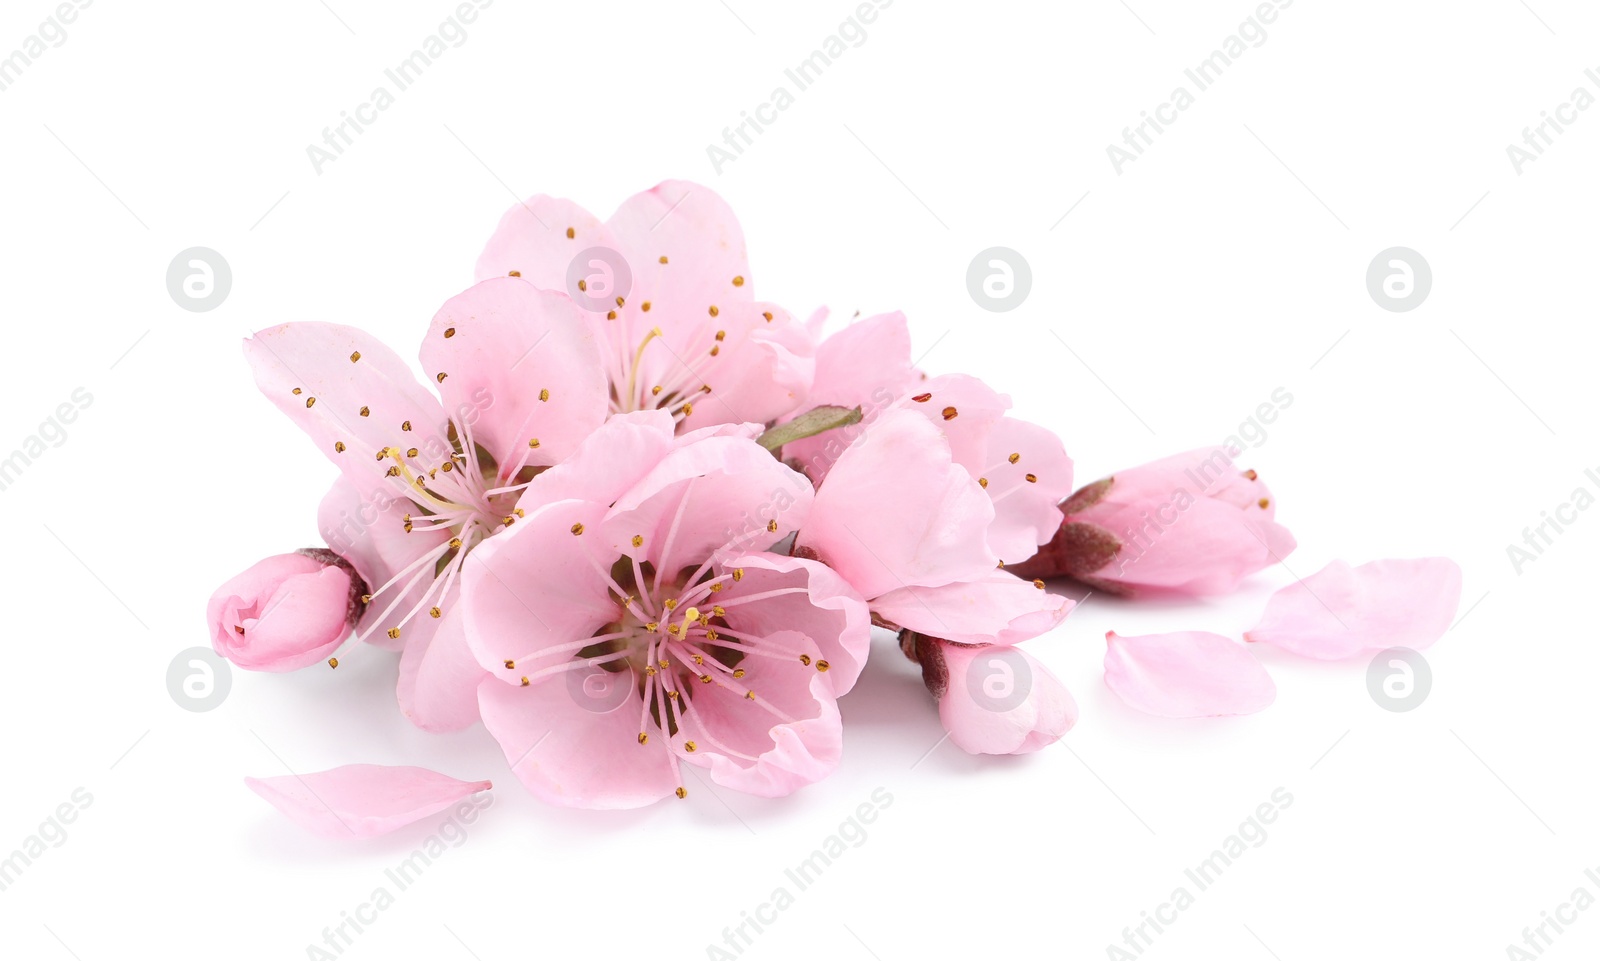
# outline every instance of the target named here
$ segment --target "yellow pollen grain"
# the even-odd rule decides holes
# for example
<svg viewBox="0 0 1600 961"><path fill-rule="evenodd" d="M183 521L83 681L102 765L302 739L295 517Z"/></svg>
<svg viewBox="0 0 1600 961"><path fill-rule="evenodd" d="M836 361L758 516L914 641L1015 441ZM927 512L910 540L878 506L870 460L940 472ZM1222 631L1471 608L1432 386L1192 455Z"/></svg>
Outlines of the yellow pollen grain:
<svg viewBox="0 0 1600 961"><path fill-rule="evenodd" d="M1031 583L1038 589L1042 590L1045 588L1045 584L1041 579L1036 579Z"/></svg>
<svg viewBox="0 0 1600 961"><path fill-rule="evenodd" d="M826 660L818 660L815 666L819 672L826 672L830 666Z"/></svg>
<svg viewBox="0 0 1600 961"><path fill-rule="evenodd" d="M1037 483L1038 478L1035 474L1029 473L1025 475L1025 480L1029 483Z"/></svg>
<svg viewBox="0 0 1600 961"><path fill-rule="evenodd" d="M617 306L621 307L625 305L625 300L622 296L618 296L615 301Z"/></svg>
<svg viewBox="0 0 1600 961"><path fill-rule="evenodd" d="M516 517L508 514L502 518L504 526L508 527L515 523Z"/></svg>
<svg viewBox="0 0 1600 961"><path fill-rule="evenodd" d="M515 668L515 663L513 659L508 659L503 662L506 669L510 670Z"/></svg>
<svg viewBox="0 0 1600 961"><path fill-rule="evenodd" d="M648 734L644 732L640 732L637 737L637 741L640 745L644 745L648 743Z"/></svg>
<svg viewBox="0 0 1600 961"><path fill-rule="evenodd" d="M570 529L571 533L575 536L581 535L584 531L584 527L582 523L575 523Z"/></svg>
<svg viewBox="0 0 1600 961"><path fill-rule="evenodd" d="M720 346L714 346L710 349L709 354L710 356L715 357L719 355L720 351Z"/></svg>
<svg viewBox="0 0 1600 961"><path fill-rule="evenodd" d="M801 654L799 658L801 664L809 666L811 663L811 659L809 655L805 654Z"/></svg>
<svg viewBox="0 0 1600 961"><path fill-rule="evenodd" d="M336 441L335 446L336 452L344 452L346 449L346 445L341 441Z"/></svg>
<svg viewBox="0 0 1600 961"><path fill-rule="evenodd" d="M718 330L715 334L715 340L720 342L725 340L726 334L726 330Z"/></svg>
<svg viewBox="0 0 1600 961"><path fill-rule="evenodd" d="M337 657L330 657L328 661L328 666L332 669L336 669L339 664Z"/></svg>
<svg viewBox="0 0 1600 961"><path fill-rule="evenodd" d="M663 255L659 257L659 264L666 264L669 262L667 256Z"/></svg>
<svg viewBox="0 0 1600 961"><path fill-rule="evenodd" d="M734 570L732 573L732 579L735 581L741 581L744 575L744 570L740 568Z"/></svg>
<svg viewBox="0 0 1600 961"><path fill-rule="evenodd" d="M725 616L726 612L722 606L717 605L712 608L713 615L719 617Z"/></svg>
<svg viewBox="0 0 1600 961"><path fill-rule="evenodd" d="M1008 462L1012 464L1016 464L1020 458L1020 453L1015 452L1010 454L1008 458Z"/></svg>
<svg viewBox="0 0 1600 961"><path fill-rule="evenodd" d="M766 321L770 323L774 320L774 315L770 312L763 312L763 316Z"/></svg>
<svg viewBox="0 0 1600 961"><path fill-rule="evenodd" d="M292 394L297 396L302 393L302 389L298 387L292 389Z"/></svg>
<svg viewBox="0 0 1600 961"><path fill-rule="evenodd" d="M306 399L305 406L309 408L313 407L317 399L313 396Z"/></svg>
<svg viewBox="0 0 1600 961"><path fill-rule="evenodd" d="M578 279L577 285L580 291L586 291L587 287L586 280L582 279Z"/></svg>
<svg viewBox="0 0 1600 961"><path fill-rule="evenodd" d="M708 674L704 674L699 677L702 683L708 684L712 682L712 677Z"/></svg>
<svg viewBox="0 0 1600 961"><path fill-rule="evenodd" d="M405 432L409 432L413 429L410 421L406 419L401 426L401 430Z"/></svg>
<svg viewBox="0 0 1600 961"><path fill-rule="evenodd" d="M677 600L674 598L669 598L664 601L664 608L669 611L675 609L677 605Z"/></svg>
<svg viewBox="0 0 1600 961"><path fill-rule="evenodd" d="M646 301L641 304L641 310L645 312L650 311L651 307L651 301Z"/></svg>
<svg viewBox="0 0 1600 961"><path fill-rule="evenodd" d="M778 529L778 524L775 518L769 521L766 528L769 533L775 533Z"/></svg>
<svg viewBox="0 0 1600 961"><path fill-rule="evenodd" d="M732 281L733 286L738 287L742 287L745 281L743 275L739 276L735 276Z"/></svg>
<svg viewBox="0 0 1600 961"><path fill-rule="evenodd" d="M988 482L987 478L979 477L978 482L982 488L986 489L988 486Z"/></svg>
<svg viewBox="0 0 1600 961"><path fill-rule="evenodd" d="M912 400L919 403L925 403L932 399L932 393L924 393L912 397Z"/></svg>
<svg viewBox="0 0 1600 961"><path fill-rule="evenodd" d="M452 550L458 550L462 545L461 538L457 537L450 540L449 545Z"/></svg>
<svg viewBox="0 0 1600 961"><path fill-rule="evenodd" d="M1266 509L1270 506L1270 502L1268 498L1262 497L1258 502L1258 506L1262 509Z"/></svg>
<svg viewBox="0 0 1600 961"><path fill-rule="evenodd" d="M743 678L746 673L744 669L734 669L732 676L736 679Z"/></svg>
<svg viewBox="0 0 1600 961"><path fill-rule="evenodd" d="M406 456L409 458L416 458L419 454L419 450L414 447L408 449Z"/></svg>
<svg viewBox="0 0 1600 961"><path fill-rule="evenodd" d="M538 438L531 438L528 443L529 448L532 449L538 448L540 446L540 442Z"/></svg>
<svg viewBox="0 0 1600 961"><path fill-rule="evenodd" d="M520 270L512 270L508 272L508 276L513 277L521 277L522 275Z"/></svg>
<svg viewBox="0 0 1600 961"><path fill-rule="evenodd" d="M441 609L435 606L435 607L430 608L430 616L436 619L441 617L442 613Z"/></svg>
<svg viewBox="0 0 1600 961"><path fill-rule="evenodd" d="M609 310L607 316L607 320L615 320L617 316L616 310Z"/></svg>
<svg viewBox="0 0 1600 961"><path fill-rule="evenodd" d="M392 639L398 639L401 635L401 631L399 627L395 627L388 629L387 634Z"/></svg>
<svg viewBox="0 0 1600 961"><path fill-rule="evenodd" d="M364 406L360 408L359 415L363 417L366 417L370 416L370 407Z"/></svg>
<svg viewBox="0 0 1600 961"><path fill-rule="evenodd" d="M566 235L569 240L575 238L575 229L572 227L568 227L566 231Z"/></svg>
<svg viewBox="0 0 1600 961"><path fill-rule="evenodd" d="M943 418L947 421L954 419L958 414L957 409L953 406L948 406L943 409L941 413Z"/></svg>
<svg viewBox="0 0 1600 961"><path fill-rule="evenodd" d="M550 394L549 390L541 388L539 395L540 402L546 402L549 400Z"/></svg>
<svg viewBox="0 0 1600 961"><path fill-rule="evenodd" d="M361 600L362 604L370 604L372 598L372 594L363 594Z"/></svg>
<svg viewBox="0 0 1600 961"><path fill-rule="evenodd" d="M744 697L748 700L753 701L755 700L755 695L753 691L747 690Z"/></svg>
<svg viewBox="0 0 1600 961"><path fill-rule="evenodd" d="M358 362L361 357L360 351L353 351L349 358L352 363Z"/></svg>
<svg viewBox="0 0 1600 961"><path fill-rule="evenodd" d="M452 462L446 461L441 465L441 469L446 472L450 472L453 466ZM430 470L430 476L432 476L432 472Z"/></svg>
<svg viewBox="0 0 1600 961"><path fill-rule="evenodd" d="M686 798L687 794L686 787L680 786L676 788L675 794L680 799ZM665 262L665 258L661 259Z"/></svg>
<svg viewBox="0 0 1600 961"><path fill-rule="evenodd" d="M719 592L724 589L725 585L721 582L711 585L710 590L714 593Z"/></svg>
<svg viewBox="0 0 1600 961"><path fill-rule="evenodd" d="M385 476L392 477L398 477L400 472L398 466L390 466L387 470Z"/></svg>
<svg viewBox="0 0 1600 961"><path fill-rule="evenodd" d="M694 409L692 403L686 403L682 405L681 411L685 417L692 415Z"/></svg>
<svg viewBox="0 0 1600 961"><path fill-rule="evenodd" d="M684 747L687 752L692 753L696 751L697 749L695 742L691 740L685 742Z"/></svg>
<svg viewBox="0 0 1600 961"><path fill-rule="evenodd" d="M436 382L442 383L446 379L447 375L445 372L441 372L436 375Z"/></svg>
<svg viewBox="0 0 1600 961"><path fill-rule="evenodd" d="M643 542L643 536L635 534L631 539L632 546L636 548L641 547Z"/></svg>
<svg viewBox="0 0 1600 961"><path fill-rule="evenodd" d="M520 678L520 686L527 687L530 683L528 677L524 676Z"/></svg>
<svg viewBox="0 0 1600 961"><path fill-rule="evenodd" d="M652 396L659 395L663 389L660 385L652 387L651 392Z"/></svg>
<svg viewBox="0 0 1600 961"><path fill-rule="evenodd" d="M711 305L709 308L709 316L715 317L719 315L719 308L715 305Z"/></svg>

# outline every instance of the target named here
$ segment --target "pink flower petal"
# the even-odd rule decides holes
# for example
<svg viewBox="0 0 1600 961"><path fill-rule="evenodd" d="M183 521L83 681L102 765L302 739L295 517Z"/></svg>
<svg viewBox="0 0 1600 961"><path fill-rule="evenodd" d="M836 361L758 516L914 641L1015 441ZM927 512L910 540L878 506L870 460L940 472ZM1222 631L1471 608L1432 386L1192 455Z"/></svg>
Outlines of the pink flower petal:
<svg viewBox="0 0 1600 961"><path fill-rule="evenodd" d="M1009 416L1000 419L989 434L985 469L986 491L995 507L995 519L989 530L989 547L1008 565L1028 559L1054 537L1064 518L1058 504L1073 491L1073 464L1058 436L1043 427Z"/></svg>
<svg viewBox="0 0 1600 961"><path fill-rule="evenodd" d="M514 271L541 290L567 292L566 271L574 257L593 246L616 249L617 243L599 219L570 200L537 195L508 209L478 260L476 274L477 280L504 277ZM574 236L566 236L570 228Z"/></svg>
<svg viewBox="0 0 1600 961"><path fill-rule="evenodd" d="M529 513L508 531L486 540L468 555L460 578L466 640L482 667L507 685L520 685L520 678L552 663L545 651L591 635L621 613L609 590L607 573L617 554L606 545L590 543L603 511L598 505L577 501L561 501ZM582 525L583 535L571 533L577 525ZM566 660L570 650L552 657Z"/></svg>
<svg viewBox="0 0 1600 961"><path fill-rule="evenodd" d="M512 686L487 678L480 687L480 706L484 724L499 743L515 774L535 797L562 806L599 809L638 808L671 795L677 786L669 754L654 743L637 744L640 722L637 698L626 698L611 711L596 709L605 705L584 704L568 694L566 677L554 674L528 687Z"/></svg>
<svg viewBox="0 0 1600 961"><path fill-rule="evenodd" d="M634 485L674 448L674 423L670 414L660 409L614 415L580 444L575 453L560 464L539 475L524 493L518 505L529 511L563 500L586 500L609 505Z"/></svg>
<svg viewBox="0 0 1600 961"><path fill-rule="evenodd" d="M487 675L467 644L463 613L458 604L459 591L452 590L451 595L442 599L443 614L431 634L409 638L400 661L397 697L402 711L415 725L424 730L439 732L461 730L479 720L477 687Z"/></svg>
<svg viewBox="0 0 1600 961"><path fill-rule="evenodd" d="M959 643L1009 645L1041 635L1057 626L1075 605L1072 599L1040 589L1032 582L1024 581L1004 571L994 569L975 579L932 588L920 587L896 589L873 599L871 607L879 616L899 626Z"/></svg>
<svg viewBox="0 0 1600 961"><path fill-rule="evenodd" d="M1447 558L1381 559L1353 568L1339 559L1315 574L1272 595L1259 624L1244 635L1246 640L1270 643L1301 655L1330 661L1397 646L1420 650L1436 642L1450 627L1459 605L1462 577L1459 565Z"/></svg>
<svg viewBox="0 0 1600 961"><path fill-rule="evenodd" d="M948 442L922 415L903 410L886 412L839 459L815 497L809 520L798 536L797 546L813 550L869 599L903 587L937 586L980 577L997 565L997 559L987 548L987 531L995 512L987 496L965 469L951 461Z"/></svg>
<svg viewBox="0 0 1600 961"><path fill-rule="evenodd" d="M859 677L869 654L871 629L869 609L858 593L838 573L818 562L769 553L749 553L725 558L722 567L744 569L744 577L719 595L724 601L800 587L800 592L768 596L760 602L729 607L725 619L732 629L762 637L786 629L808 636L819 648L819 658L830 664L826 675L836 696L848 693Z"/></svg>
<svg viewBox="0 0 1600 961"><path fill-rule="evenodd" d="M816 349L816 373L804 408L826 405L863 408L863 423L786 444L782 455L801 464L813 481L820 484L839 455L872 420L908 390L913 381L910 334L903 314L898 312L870 317L851 324L824 340Z"/></svg>
<svg viewBox="0 0 1600 961"><path fill-rule="evenodd" d="M807 654L807 662L750 656L739 664L746 675L736 682L718 672L707 672L713 683L694 686L693 708L682 717L680 733L672 740L680 761L709 769L713 782L762 797L780 797L824 778L837 767L842 751L842 726L828 675L815 669L822 651L811 639L795 631L779 631L765 637L771 645ZM750 701L742 693L743 686L758 694L758 701Z"/></svg>
<svg viewBox="0 0 1600 961"><path fill-rule="evenodd" d="M244 351L261 392L313 439L317 446L364 495L377 490L404 492L404 481L393 484L385 474L392 462L380 461L373 455L389 446L403 443L429 452L429 459L438 460L450 449L445 434L445 413L438 400L417 381L406 363L373 336L355 328L319 322L301 322L265 329L244 341ZM411 422L414 431L402 434L403 422Z"/></svg>
<svg viewBox="0 0 1600 961"><path fill-rule="evenodd" d="M422 369L430 375L448 374L437 388L458 429L491 453L498 464L500 480L508 486L520 466L550 466L573 452L581 441L599 427L609 410L608 382L601 363L600 348L585 313L563 294L538 290L524 279L500 277L482 282L446 302L434 318L421 348Z"/></svg>
<svg viewBox="0 0 1600 961"><path fill-rule="evenodd" d="M1268 673L1242 645L1221 635L1194 631L1123 638L1109 631L1104 666L1107 685L1131 708L1160 717L1197 717L1252 714L1268 707L1275 700L1276 688Z"/></svg>
<svg viewBox="0 0 1600 961"><path fill-rule="evenodd" d="M370 837L385 834L443 810L473 794L491 789L490 781L465 782L420 767L353 764L311 774L245 779L245 784L303 828L329 838Z"/></svg>

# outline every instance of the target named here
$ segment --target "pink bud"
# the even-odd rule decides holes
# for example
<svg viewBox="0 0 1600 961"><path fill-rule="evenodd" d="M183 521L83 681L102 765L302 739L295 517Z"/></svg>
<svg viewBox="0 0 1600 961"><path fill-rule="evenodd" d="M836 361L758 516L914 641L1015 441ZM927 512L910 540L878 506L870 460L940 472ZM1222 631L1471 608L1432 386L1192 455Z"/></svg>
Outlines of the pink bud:
<svg viewBox="0 0 1600 961"><path fill-rule="evenodd" d="M360 615L360 596L367 588L338 554L320 548L266 558L221 586L208 603L207 614L215 650L241 668L279 673L294 670L322 661L339 647Z"/></svg>
<svg viewBox="0 0 1600 961"><path fill-rule="evenodd" d="M1253 470L1241 470L1221 448L1196 450L1120 472L1082 488L1061 505L1066 518L1055 539L1032 560L1012 570L1021 577L1071 576L1099 589L1120 593L1222 594L1233 591L1244 577L1283 560L1297 545L1288 530L1274 521L1276 502Z"/></svg>

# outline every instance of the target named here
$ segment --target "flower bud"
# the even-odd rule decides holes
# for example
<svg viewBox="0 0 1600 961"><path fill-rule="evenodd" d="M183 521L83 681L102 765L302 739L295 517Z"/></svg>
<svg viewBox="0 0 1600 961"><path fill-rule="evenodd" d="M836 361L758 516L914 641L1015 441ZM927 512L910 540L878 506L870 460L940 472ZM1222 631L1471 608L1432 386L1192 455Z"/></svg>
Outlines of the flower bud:
<svg viewBox="0 0 1600 961"><path fill-rule="evenodd" d="M1030 561L1009 570L1023 577L1070 576L1100 590L1124 594L1152 593L1217 594L1232 592L1244 577L1282 560L1297 546L1289 531L1274 521L1276 502L1253 470L1238 470L1225 449L1201 449L1123 471L1083 487L1061 504L1065 519L1055 538Z"/></svg>
<svg viewBox="0 0 1600 961"><path fill-rule="evenodd" d="M295 670L322 661L338 648L360 616L366 586L342 557L326 549L313 548L266 558L228 581L214 593L206 608L215 651L238 666L250 670L281 672Z"/></svg>

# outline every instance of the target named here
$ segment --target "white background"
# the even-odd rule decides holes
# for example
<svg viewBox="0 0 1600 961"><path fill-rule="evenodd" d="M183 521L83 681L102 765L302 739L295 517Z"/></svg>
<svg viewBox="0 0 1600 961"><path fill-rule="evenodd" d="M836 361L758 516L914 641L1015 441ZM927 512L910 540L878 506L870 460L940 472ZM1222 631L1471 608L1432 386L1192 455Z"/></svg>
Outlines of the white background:
<svg viewBox="0 0 1600 961"><path fill-rule="evenodd" d="M80 386L94 401L0 497L6 516L0 856L20 844L80 786L94 801L0 897L1 954L22 959L301 958L436 827L439 817L371 843L329 844L302 833L246 790L240 780L355 762L414 763L497 783L493 806L342 957L492 960L531 957L702 957L880 786L894 803L743 955L748 958L1101 957L1279 786L1294 799L1270 830L1143 953L1163 959L1500 958L1600 866L1593 759L1597 511L1585 514L1519 575L1505 551L1600 468L1593 421L1598 108L1587 111L1519 176L1505 150L1600 67L1600 12L1575 0L1296 3L1121 176L1105 153L1255 9L1248 0L893 5L720 176L705 152L850 15L853 3L496 4L335 162L316 173L306 151L454 9L450 2L97 3L0 95L0 285L7 311L0 454L19 446ZM210 714L181 711L163 680L176 653L206 643L203 604L216 585L262 556L317 542L313 509L335 471L252 386L237 345L250 330L301 318L364 325L410 356L436 307L468 284L479 247L515 198L547 191L606 215L624 197L669 176L700 180L730 200L745 226L758 293L800 312L905 309L927 370L977 373L1065 438L1081 480L1228 437L1279 386L1295 400L1241 464L1260 470L1302 548L1230 598L1142 605L1096 597L1031 649L1077 693L1083 719L1063 743L1027 758L970 758L948 744L913 668L882 637L860 686L843 702L847 755L835 776L786 800L762 800L690 784L690 799L625 814L553 810L526 796L481 727L443 738L411 729L392 704L393 655L347 650L340 670L235 677L231 696ZM1103 632L1249 629L1271 591L1329 562L1441 554L1464 566L1463 619L1430 653L1434 692L1415 712L1386 713L1367 696L1364 660L1326 665L1258 649L1280 686L1277 705L1253 718L1169 722L1132 713L1103 687ZM994 244L1022 251L1033 267L1032 295L1010 314L978 310L964 285L968 261ZM222 251L235 273L231 297L209 314L179 310L164 286L169 261L196 244ZM1432 296L1409 314L1378 309L1363 280L1377 251L1412 246L1433 265ZM0 9L0 57L35 31L52 4L13 0ZM1546 950L1546 958L1586 958L1600 946L1600 910L1590 909Z"/></svg>

